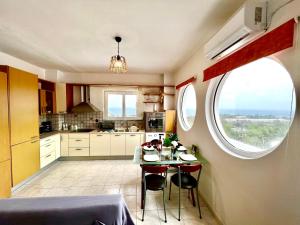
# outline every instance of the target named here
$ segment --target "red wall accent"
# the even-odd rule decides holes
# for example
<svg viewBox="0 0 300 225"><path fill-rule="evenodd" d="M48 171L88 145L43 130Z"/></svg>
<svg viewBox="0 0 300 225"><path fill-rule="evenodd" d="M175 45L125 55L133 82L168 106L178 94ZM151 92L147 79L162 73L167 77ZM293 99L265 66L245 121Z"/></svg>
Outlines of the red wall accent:
<svg viewBox="0 0 300 225"><path fill-rule="evenodd" d="M71 84L66 84L66 100L67 108L67 112L71 112L71 110L73 107L73 85Z"/></svg>
<svg viewBox="0 0 300 225"><path fill-rule="evenodd" d="M195 75L194 77L192 77L185 81L177 85L176 84L176 89L179 89L184 86L190 83L191 83L196 80L196 79Z"/></svg>
<svg viewBox="0 0 300 225"><path fill-rule="evenodd" d="M203 82L213 78L226 73L234 69L254 61L263 57L271 55L275 53L293 46L294 32L294 27L295 21L296 20L292 19L287 22L271 31L263 36L254 41L237 51L208 68L204 70Z"/></svg>

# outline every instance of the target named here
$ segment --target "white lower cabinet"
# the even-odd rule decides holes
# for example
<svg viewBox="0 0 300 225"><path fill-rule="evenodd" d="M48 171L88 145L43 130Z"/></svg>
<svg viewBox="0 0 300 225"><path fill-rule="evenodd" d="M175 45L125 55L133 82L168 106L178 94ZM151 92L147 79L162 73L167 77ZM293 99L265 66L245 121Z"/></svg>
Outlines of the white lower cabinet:
<svg viewBox="0 0 300 225"><path fill-rule="evenodd" d="M88 133L74 133L70 134L69 135L69 141L68 139L69 145L69 156L89 156L90 154L89 150L90 146L90 134Z"/></svg>
<svg viewBox="0 0 300 225"><path fill-rule="evenodd" d="M56 149L55 155L55 159L58 159L61 155L61 141L60 134L56 134L55 136L54 134L55 144L55 151Z"/></svg>
<svg viewBox="0 0 300 225"><path fill-rule="evenodd" d="M125 154L128 155L134 155L134 154L136 147L141 145L141 134L126 134L126 150Z"/></svg>
<svg viewBox="0 0 300 225"><path fill-rule="evenodd" d="M69 156L89 156L89 148L87 147L69 147Z"/></svg>
<svg viewBox="0 0 300 225"><path fill-rule="evenodd" d="M55 137L57 136L54 135L46 138L42 138L40 142L40 168L42 168L46 166L52 162L55 161L56 157L56 151L57 145L59 145L60 140Z"/></svg>
<svg viewBox="0 0 300 225"><path fill-rule="evenodd" d="M61 155L62 157L69 156L69 136L66 132L66 134L61 134L60 137L61 138L60 143Z"/></svg>
<svg viewBox="0 0 300 225"><path fill-rule="evenodd" d="M126 151L126 146L125 148L126 142L126 134L111 134L111 151L110 151L112 156L124 156Z"/></svg>
<svg viewBox="0 0 300 225"><path fill-rule="evenodd" d="M111 135L109 134L99 134L94 133L90 134L90 156L107 156L111 155Z"/></svg>

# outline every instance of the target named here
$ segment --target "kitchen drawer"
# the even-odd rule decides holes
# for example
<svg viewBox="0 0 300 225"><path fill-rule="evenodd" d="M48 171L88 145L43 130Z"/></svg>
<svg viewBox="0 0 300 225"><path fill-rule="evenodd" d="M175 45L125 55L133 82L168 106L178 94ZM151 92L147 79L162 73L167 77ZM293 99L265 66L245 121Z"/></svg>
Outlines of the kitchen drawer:
<svg viewBox="0 0 300 225"><path fill-rule="evenodd" d="M40 146L43 146L48 144L52 142L55 142L55 138L52 136L49 137L40 139Z"/></svg>
<svg viewBox="0 0 300 225"><path fill-rule="evenodd" d="M55 161L56 158L55 151L53 151L44 156L40 158L40 168L42 168L48 165L52 162Z"/></svg>
<svg viewBox="0 0 300 225"><path fill-rule="evenodd" d="M89 139L89 135L91 134L88 133L70 133L69 135L69 139Z"/></svg>
<svg viewBox="0 0 300 225"><path fill-rule="evenodd" d="M55 151L56 147L56 143L54 142L50 142L48 143L40 146L40 157L42 157L49 154L50 152Z"/></svg>
<svg viewBox="0 0 300 225"><path fill-rule="evenodd" d="M69 148L69 156L89 156L89 148L79 147L75 148L77 147L73 148Z"/></svg>
<svg viewBox="0 0 300 225"><path fill-rule="evenodd" d="M88 149L89 145L89 139L78 138L76 139L69 139L69 147L87 147Z"/></svg>

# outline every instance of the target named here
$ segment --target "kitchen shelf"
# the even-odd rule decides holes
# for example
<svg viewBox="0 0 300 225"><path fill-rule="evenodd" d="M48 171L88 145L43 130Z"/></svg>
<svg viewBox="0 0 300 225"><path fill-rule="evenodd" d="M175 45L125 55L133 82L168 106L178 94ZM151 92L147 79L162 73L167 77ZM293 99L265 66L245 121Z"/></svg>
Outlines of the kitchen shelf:
<svg viewBox="0 0 300 225"><path fill-rule="evenodd" d="M142 103L162 103L159 101L145 101Z"/></svg>
<svg viewBox="0 0 300 225"><path fill-rule="evenodd" d="M163 95L175 96L175 94L167 93L163 93Z"/></svg>
<svg viewBox="0 0 300 225"><path fill-rule="evenodd" d="M156 93L146 93L142 95L146 96L160 96L162 94Z"/></svg>

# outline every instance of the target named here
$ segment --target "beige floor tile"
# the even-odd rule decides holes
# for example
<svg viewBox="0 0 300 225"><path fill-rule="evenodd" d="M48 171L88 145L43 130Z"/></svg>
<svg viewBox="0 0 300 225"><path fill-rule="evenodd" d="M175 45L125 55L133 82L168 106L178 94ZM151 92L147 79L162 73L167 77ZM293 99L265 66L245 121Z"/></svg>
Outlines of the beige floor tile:
<svg viewBox="0 0 300 225"><path fill-rule="evenodd" d="M179 221L178 220L178 210L174 209L167 209L166 211L167 219L167 223L165 223L164 210L158 210L158 212L161 224L164 225L162 224L179 225L184 225L184 221L183 220Z"/></svg>
<svg viewBox="0 0 300 225"><path fill-rule="evenodd" d="M103 191L104 194L119 194L120 192L120 185L105 185Z"/></svg>
<svg viewBox="0 0 300 225"><path fill-rule="evenodd" d="M217 225L216 220L205 205L200 199L203 219L201 221L198 214L198 209L192 205L190 200L187 197L187 190L182 190L181 199L182 221L177 221L178 213L178 187L172 184L172 189L171 200L168 201L169 185L166 190L166 203L168 223L164 223L164 219L162 199L162 191L147 191L145 221L141 222L141 211L140 207L141 195L141 168L137 165L132 164L132 160L94 160L92 161L59 161L13 193L12 198L25 197L37 197L60 196L89 195L116 194L122 194L134 221L136 224L151 225L169 224L176 225ZM168 185L171 183L168 179Z"/></svg>
<svg viewBox="0 0 300 225"><path fill-rule="evenodd" d="M137 186L134 184L125 184L121 185L120 189L120 193L124 195L124 196L129 195L135 195L136 197L137 193Z"/></svg>
<svg viewBox="0 0 300 225"><path fill-rule="evenodd" d="M141 211L137 213L137 225L160 225L160 219L157 210L145 210L144 219L144 221L142 221L142 211Z"/></svg>

